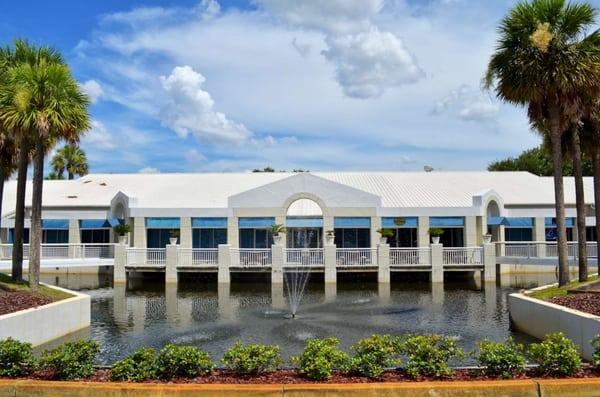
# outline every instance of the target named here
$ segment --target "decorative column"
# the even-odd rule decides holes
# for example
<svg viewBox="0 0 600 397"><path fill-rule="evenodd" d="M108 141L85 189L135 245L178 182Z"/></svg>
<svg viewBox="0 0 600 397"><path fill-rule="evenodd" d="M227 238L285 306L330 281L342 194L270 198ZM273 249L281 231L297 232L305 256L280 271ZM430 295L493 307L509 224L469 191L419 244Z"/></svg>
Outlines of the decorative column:
<svg viewBox="0 0 600 397"><path fill-rule="evenodd" d="M69 242L68 253L69 258L82 258L83 253L80 246L81 242L80 227L78 219L69 219L68 242Z"/></svg>
<svg viewBox="0 0 600 397"><path fill-rule="evenodd" d="M140 248L147 248L147 241L145 221L145 217L134 217L133 220L133 247Z"/></svg>
<svg viewBox="0 0 600 397"><path fill-rule="evenodd" d="M495 283L496 279L496 264L495 245L491 243L489 244L483 244L483 263L484 267L482 281L485 283Z"/></svg>
<svg viewBox="0 0 600 397"><path fill-rule="evenodd" d="M377 216L372 216L370 219L370 236L371 242L370 246L372 247L376 247L378 243L380 238L380 234L376 231L382 227L382 224L381 217Z"/></svg>
<svg viewBox="0 0 600 397"><path fill-rule="evenodd" d="M334 230L334 218L331 216L327 216L323 215L323 220L322 241L322 245L323 247L327 245L326 236L327 231L332 230Z"/></svg>
<svg viewBox="0 0 600 397"><path fill-rule="evenodd" d="M444 283L443 258L443 244L431 244L431 262L432 267L431 274L431 283Z"/></svg>
<svg viewBox="0 0 600 397"><path fill-rule="evenodd" d="M271 248L272 253L271 274L271 280L272 284L283 284L283 273L284 253L284 249L282 244L273 244Z"/></svg>
<svg viewBox="0 0 600 397"><path fill-rule="evenodd" d="M192 248L193 244L192 229L192 222L191 217L180 217L180 236L179 241L181 248Z"/></svg>
<svg viewBox="0 0 600 397"><path fill-rule="evenodd" d="M379 244L377 252L378 260L378 283L390 284L390 246L387 244Z"/></svg>
<svg viewBox="0 0 600 397"><path fill-rule="evenodd" d="M545 217L535 217L534 221L533 240L540 243L536 244L537 252L537 257L546 257L546 246L545 242L546 238L545 227Z"/></svg>
<svg viewBox="0 0 600 397"><path fill-rule="evenodd" d="M227 242L230 247L235 248L239 248L239 230L238 217L234 216L227 217Z"/></svg>
<svg viewBox="0 0 600 397"><path fill-rule="evenodd" d="M326 286L328 284L336 284L337 280L336 257L336 249L337 249L335 244L328 244L324 246L324 267L325 273L324 277Z"/></svg>
<svg viewBox="0 0 600 397"><path fill-rule="evenodd" d="M116 244L114 250L114 261L113 270L114 284L125 284L127 280L125 267L126 263L126 252L127 246L124 244Z"/></svg>
<svg viewBox="0 0 600 397"><path fill-rule="evenodd" d="M429 247L430 243L430 237L428 232L429 228L429 217L425 216L418 216L418 247Z"/></svg>
<svg viewBox="0 0 600 397"><path fill-rule="evenodd" d="M231 254L230 245L226 244L218 245L218 284L230 284L230 276Z"/></svg>
<svg viewBox="0 0 600 397"><path fill-rule="evenodd" d="M178 258L178 245L174 245L168 244L166 247L166 262L165 281L168 285L168 283L178 283L178 274L177 270Z"/></svg>
<svg viewBox="0 0 600 397"><path fill-rule="evenodd" d="M465 247L473 247L478 246L478 236L477 238L478 233L477 228L477 216L465 216L465 226L464 230L465 238Z"/></svg>

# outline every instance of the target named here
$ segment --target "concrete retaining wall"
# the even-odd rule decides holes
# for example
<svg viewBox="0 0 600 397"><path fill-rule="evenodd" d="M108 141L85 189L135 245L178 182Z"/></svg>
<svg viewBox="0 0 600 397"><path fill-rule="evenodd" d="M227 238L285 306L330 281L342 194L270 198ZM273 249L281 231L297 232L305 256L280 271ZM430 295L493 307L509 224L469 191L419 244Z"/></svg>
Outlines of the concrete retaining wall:
<svg viewBox="0 0 600 397"><path fill-rule="evenodd" d="M514 327L520 331L542 340L548 334L561 331L570 339L579 346L580 352L585 359L591 360L593 352L590 342L596 335L600 334L600 317L575 310L530 297L520 293L512 293L508 298L510 318Z"/></svg>
<svg viewBox="0 0 600 397"><path fill-rule="evenodd" d="M11 338L30 343L35 346L40 345L55 339L90 326L91 318L91 296L49 285L47 287L70 293L73 297L42 306L0 316L0 339Z"/></svg>

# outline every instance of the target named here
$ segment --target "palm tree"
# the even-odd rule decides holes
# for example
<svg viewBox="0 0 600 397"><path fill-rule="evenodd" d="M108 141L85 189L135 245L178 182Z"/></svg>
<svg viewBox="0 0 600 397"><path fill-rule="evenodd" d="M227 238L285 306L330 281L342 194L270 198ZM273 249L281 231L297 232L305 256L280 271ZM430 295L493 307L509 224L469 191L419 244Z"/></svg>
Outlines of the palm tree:
<svg viewBox="0 0 600 397"><path fill-rule="evenodd" d="M592 104L590 112L582 119L581 138L583 145L584 153L591 158L594 171L593 175L594 185L594 197L595 225L597 252L600 253L600 109L599 104ZM600 274L600 258L598 258L598 274Z"/></svg>
<svg viewBox="0 0 600 397"><path fill-rule="evenodd" d="M70 180L74 179L74 175L82 176L87 174L89 169L85 152L77 145L68 144L59 149L52 159L51 163L54 173L59 177L56 179L61 179L65 170L67 171L69 181Z"/></svg>
<svg viewBox="0 0 600 397"><path fill-rule="evenodd" d="M0 230L1 228L3 195L4 187L4 183L16 171L17 155L18 151L14 141L10 135L7 132L0 130Z"/></svg>
<svg viewBox="0 0 600 397"><path fill-rule="evenodd" d="M487 88L494 87L497 95L503 101L527 108L530 121L543 132L547 131L551 142L558 240L559 286L569 283L569 273L566 236L562 156L561 140L563 133L581 117L581 92L597 92L600 88L600 33L596 30L586 36L586 31L594 26L597 14L591 5L584 3L568 3L564 0L534 0L519 2L502 21L499 29L500 37L497 47L490 60L484 81Z"/></svg>
<svg viewBox="0 0 600 397"><path fill-rule="evenodd" d="M9 84L6 92L0 93L13 101L0 101L8 104L1 115L7 126L25 131L31 141L35 143L33 159L32 198L30 240L29 284L32 289L36 289L39 283L40 256L42 235L41 223L44 159L47 153L60 138L72 142L77 141L81 132L89 129L90 124L87 109L89 100L55 50L47 47L31 48L36 53L31 62L20 63L9 71Z"/></svg>

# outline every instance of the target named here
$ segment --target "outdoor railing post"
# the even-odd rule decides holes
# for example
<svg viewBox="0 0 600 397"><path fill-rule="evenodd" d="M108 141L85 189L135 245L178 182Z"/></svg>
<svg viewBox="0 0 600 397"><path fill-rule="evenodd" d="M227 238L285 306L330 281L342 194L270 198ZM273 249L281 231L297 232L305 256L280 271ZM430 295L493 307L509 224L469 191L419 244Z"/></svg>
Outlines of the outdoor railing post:
<svg viewBox="0 0 600 397"><path fill-rule="evenodd" d="M230 284L230 276L231 254L230 245L226 244L218 245L218 284Z"/></svg>
<svg viewBox="0 0 600 397"><path fill-rule="evenodd" d="M387 244L379 244L377 252L378 258L377 257L378 269L378 283L390 283L390 246Z"/></svg>
<svg viewBox="0 0 600 397"><path fill-rule="evenodd" d="M178 279L177 269L178 261L178 245L168 244L166 247L166 258L165 283L177 283Z"/></svg>
<svg viewBox="0 0 600 397"><path fill-rule="evenodd" d="M283 283L283 275L284 253L284 249L283 245L279 244L273 244L271 247L272 252L271 259L271 280L272 284L279 284Z"/></svg>
<svg viewBox="0 0 600 397"><path fill-rule="evenodd" d="M335 244L326 244L324 247L324 256L325 284L335 284L337 281L337 270L336 268L337 264L336 257L337 248Z"/></svg>
<svg viewBox="0 0 600 397"><path fill-rule="evenodd" d="M443 244L431 244L431 283L444 283L443 257Z"/></svg>
<svg viewBox="0 0 600 397"><path fill-rule="evenodd" d="M483 282L496 282L496 263L495 246L492 244L483 244L483 263L484 267L483 272Z"/></svg>
<svg viewBox="0 0 600 397"><path fill-rule="evenodd" d="M121 284L126 283L126 271L125 269L127 253L126 255L127 246L122 243L115 245L114 252L114 256L113 275L115 284Z"/></svg>

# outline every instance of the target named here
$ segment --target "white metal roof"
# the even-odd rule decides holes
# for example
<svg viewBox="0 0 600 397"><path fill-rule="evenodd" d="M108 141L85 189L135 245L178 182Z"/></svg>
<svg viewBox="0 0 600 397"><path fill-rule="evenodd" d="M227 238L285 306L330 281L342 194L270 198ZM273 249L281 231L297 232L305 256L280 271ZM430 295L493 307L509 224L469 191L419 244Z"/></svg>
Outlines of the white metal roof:
<svg viewBox="0 0 600 397"><path fill-rule="evenodd" d="M73 181L44 181L44 208L80 208L109 207L111 199L120 191L136 199L136 206L140 208L227 208L228 197L295 175L291 173L203 173L187 174L164 173L160 174L91 174ZM554 204L553 178L535 176L525 172L314 172L313 175L382 197L382 207L396 208L461 207L471 207L473 195L487 189L493 189L503 198L505 205L521 205L544 206ZM16 181L6 182L2 211L3 216L14 213ZM565 178L565 202L573 205L575 201L573 178ZM593 203L593 189L592 178L585 178L586 202ZM29 182L27 189L27 206L30 202L31 186Z"/></svg>

